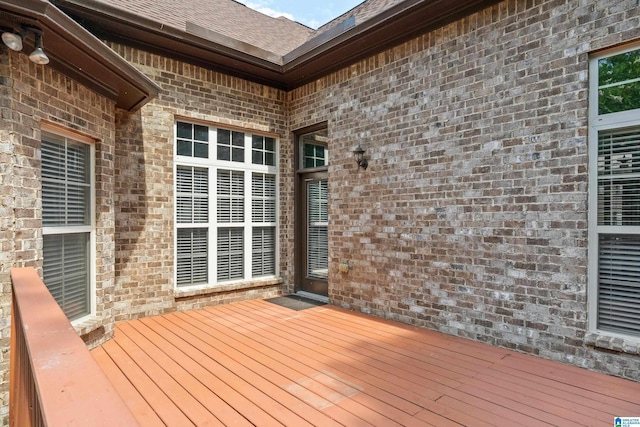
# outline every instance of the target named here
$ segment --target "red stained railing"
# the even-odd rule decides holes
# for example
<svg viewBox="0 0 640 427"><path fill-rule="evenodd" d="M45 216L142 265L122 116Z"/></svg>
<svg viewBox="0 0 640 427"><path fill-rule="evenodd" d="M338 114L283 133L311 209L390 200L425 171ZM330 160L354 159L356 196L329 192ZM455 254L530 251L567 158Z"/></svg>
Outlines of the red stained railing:
<svg viewBox="0 0 640 427"><path fill-rule="evenodd" d="M46 287L33 268L11 269L13 291L11 335L10 384L10 426L134 426L139 425L125 404L96 362Z"/></svg>

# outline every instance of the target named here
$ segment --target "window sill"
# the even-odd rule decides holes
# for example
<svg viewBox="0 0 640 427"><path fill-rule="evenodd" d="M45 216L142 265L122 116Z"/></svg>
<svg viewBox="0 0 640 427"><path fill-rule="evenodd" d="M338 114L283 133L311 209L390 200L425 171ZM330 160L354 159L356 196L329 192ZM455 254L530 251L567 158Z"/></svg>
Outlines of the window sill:
<svg viewBox="0 0 640 427"><path fill-rule="evenodd" d="M76 332L90 349L95 347L105 342L113 334L107 335L105 333L105 320L94 315L90 315L72 322L72 326Z"/></svg>
<svg viewBox="0 0 640 427"><path fill-rule="evenodd" d="M608 334L604 332L589 332L585 337L585 343L590 346L607 350L635 355L640 355L640 338L625 337L625 336L613 334Z"/></svg>
<svg viewBox="0 0 640 427"><path fill-rule="evenodd" d="M240 282L225 284L224 283L211 286L189 288L183 289L175 289L175 298L177 299L223 293L227 293L236 291L245 290L269 286L277 286L282 285L283 281L281 278L270 278L247 282Z"/></svg>
<svg viewBox="0 0 640 427"><path fill-rule="evenodd" d="M101 319L93 315L89 315L73 321L71 323L76 332L81 336L88 334L103 326Z"/></svg>

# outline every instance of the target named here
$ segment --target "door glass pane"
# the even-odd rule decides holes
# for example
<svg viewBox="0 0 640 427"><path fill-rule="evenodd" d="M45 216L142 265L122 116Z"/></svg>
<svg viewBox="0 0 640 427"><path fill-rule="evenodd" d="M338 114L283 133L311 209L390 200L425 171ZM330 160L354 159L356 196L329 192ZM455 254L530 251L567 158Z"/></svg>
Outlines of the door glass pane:
<svg viewBox="0 0 640 427"><path fill-rule="evenodd" d="M328 197L328 186L326 180L320 180L307 182L307 277L325 280L328 278L328 211L327 207Z"/></svg>
<svg viewBox="0 0 640 427"><path fill-rule="evenodd" d="M325 166L329 165L329 150L327 145L328 139L328 134L326 129L303 135L300 138L300 150L301 166L303 169L308 168L313 168Z"/></svg>

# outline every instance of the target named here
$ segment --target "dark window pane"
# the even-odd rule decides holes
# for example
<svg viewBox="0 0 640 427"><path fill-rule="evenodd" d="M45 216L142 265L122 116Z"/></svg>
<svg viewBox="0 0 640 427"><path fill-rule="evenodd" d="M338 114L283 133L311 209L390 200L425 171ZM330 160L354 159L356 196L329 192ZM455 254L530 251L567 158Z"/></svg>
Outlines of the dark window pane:
<svg viewBox="0 0 640 427"><path fill-rule="evenodd" d="M232 145L235 146L240 147L244 147L244 133L238 132L233 132L233 138Z"/></svg>
<svg viewBox="0 0 640 427"><path fill-rule="evenodd" d="M316 146L316 150L315 148L316 153L316 157L323 159L324 159L325 155L325 151L324 147L320 146Z"/></svg>
<svg viewBox="0 0 640 427"><path fill-rule="evenodd" d="M275 139L271 138L265 138L265 149L268 151L275 151Z"/></svg>
<svg viewBox="0 0 640 427"><path fill-rule="evenodd" d="M228 130L222 129L218 129L217 131L217 135L218 143L230 145L230 138L231 132Z"/></svg>
<svg viewBox="0 0 640 427"><path fill-rule="evenodd" d="M218 145L217 148L217 159L220 160L230 160L230 147L226 146L222 146Z"/></svg>
<svg viewBox="0 0 640 427"><path fill-rule="evenodd" d="M252 148L257 149L262 149L263 147L263 137L257 135L253 135L252 138Z"/></svg>
<svg viewBox="0 0 640 427"><path fill-rule="evenodd" d="M306 144L304 146L304 155L309 157L314 155L314 145Z"/></svg>
<svg viewBox="0 0 640 427"><path fill-rule="evenodd" d="M208 158L208 144L204 143L196 143L198 142L194 143L194 157L201 158Z"/></svg>
<svg viewBox="0 0 640 427"><path fill-rule="evenodd" d="M315 166L318 167L325 166L325 160L323 159L316 159Z"/></svg>
<svg viewBox="0 0 640 427"><path fill-rule="evenodd" d="M178 140L177 145L177 153L178 155L187 156L192 156L192 143L189 141L182 140Z"/></svg>
<svg viewBox="0 0 640 427"><path fill-rule="evenodd" d="M188 123L181 122L177 122L177 137L180 138L184 138L191 139L192 137L192 125Z"/></svg>
<svg viewBox="0 0 640 427"><path fill-rule="evenodd" d="M195 132L194 139L200 141L208 142L208 127L199 125L195 125L194 128Z"/></svg>
<svg viewBox="0 0 640 427"><path fill-rule="evenodd" d="M255 164L263 164L263 159L262 152L260 151L255 151L255 149L252 153L252 163Z"/></svg>
<svg viewBox="0 0 640 427"><path fill-rule="evenodd" d="M314 159L306 157L305 160L305 168L311 168L315 167L314 160Z"/></svg>
<svg viewBox="0 0 640 427"><path fill-rule="evenodd" d="M275 154L270 152L266 152L268 153L265 153L265 162L264 164L272 166L275 166Z"/></svg>
<svg viewBox="0 0 640 427"><path fill-rule="evenodd" d="M232 151L233 156L232 161L237 162L244 162L244 149L242 148L233 148Z"/></svg>

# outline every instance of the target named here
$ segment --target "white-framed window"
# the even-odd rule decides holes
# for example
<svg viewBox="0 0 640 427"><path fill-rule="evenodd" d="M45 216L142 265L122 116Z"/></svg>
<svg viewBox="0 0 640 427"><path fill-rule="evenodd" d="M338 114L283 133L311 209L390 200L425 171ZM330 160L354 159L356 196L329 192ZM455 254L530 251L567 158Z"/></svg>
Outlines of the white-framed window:
<svg viewBox="0 0 640 427"><path fill-rule="evenodd" d="M277 276L277 145L276 138L180 120L175 123L176 253L176 284L178 288L214 286L221 283L249 281L262 278L271 278Z"/></svg>
<svg viewBox="0 0 640 427"><path fill-rule="evenodd" d="M43 280L53 296L69 319L73 321L92 314L95 303L93 262L95 242L94 231L94 145L80 137L61 135L43 131L41 143L41 158L43 246Z"/></svg>
<svg viewBox="0 0 640 427"><path fill-rule="evenodd" d="M593 331L626 338L640 339L640 43L593 55L590 60L589 189L589 328Z"/></svg>

